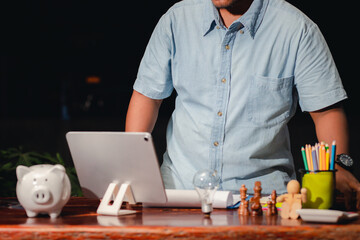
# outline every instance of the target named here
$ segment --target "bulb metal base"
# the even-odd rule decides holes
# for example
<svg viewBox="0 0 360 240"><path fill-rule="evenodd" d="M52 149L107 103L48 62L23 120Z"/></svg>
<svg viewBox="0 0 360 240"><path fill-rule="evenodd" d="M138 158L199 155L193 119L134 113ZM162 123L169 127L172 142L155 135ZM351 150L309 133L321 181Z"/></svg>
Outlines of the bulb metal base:
<svg viewBox="0 0 360 240"><path fill-rule="evenodd" d="M202 208L202 212L205 214L206 214L210 215L213 210L212 204L210 203L211 204L205 203L203 201L201 208Z"/></svg>

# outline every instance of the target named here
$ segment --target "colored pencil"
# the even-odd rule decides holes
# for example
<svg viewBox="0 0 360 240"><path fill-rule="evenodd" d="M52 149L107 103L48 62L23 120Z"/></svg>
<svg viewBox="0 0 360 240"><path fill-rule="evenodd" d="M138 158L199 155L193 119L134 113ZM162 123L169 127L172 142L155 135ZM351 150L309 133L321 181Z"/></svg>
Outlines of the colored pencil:
<svg viewBox="0 0 360 240"><path fill-rule="evenodd" d="M326 151L326 166L325 170L329 170L330 166L330 152L329 147Z"/></svg>
<svg viewBox="0 0 360 240"><path fill-rule="evenodd" d="M308 152L308 148L306 144L305 146L305 152L308 165L309 170L312 171L313 170L311 164Z"/></svg>
<svg viewBox="0 0 360 240"><path fill-rule="evenodd" d="M308 172L309 168L308 167L306 155L304 147L301 147L301 151L304 164L305 170L307 170Z"/></svg>
<svg viewBox="0 0 360 240"><path fill-rule="evenodd" d="M325 146L322 142L320 151L321 153L321 157L322 169L320 170L326 170L326 157Z"/></svg>
<svg viewBox="0 0 360 240"><path fill-rule="evenodd" d="M335 139L332 143L331 157L330 164L330 170L334 170L334 166L336 151L336 142Z"/></svg>
<svg viewBox="0 0 360 240"><path fill-rule="evenodd" d="M311 150L312 155L312 159L314 167L314 170L319 170L317 162L316 152L315 147L312 147Z"/></svg>
<svg viewBox="0 0 360 240"><path fill-rule="evenodd" d="M311 148L309 144L307 146L306 152L307 150L309 160L310 162L311 168L312 170L316 170L313 163L311 152Z"/></svg>
<svg viewBox="0 0 360 240"><path fill-rule="evenodd" d="M320 165L319 150L319 144L317 143L316 142L315 147L317 160L319 171L320 169Z"/></svg>
<svg viewBox="0 0 360 240"><path fill-rule="evenodd" d="M322 156L321 145L318 146L319 158L319 170L323 170Z"/></svg>

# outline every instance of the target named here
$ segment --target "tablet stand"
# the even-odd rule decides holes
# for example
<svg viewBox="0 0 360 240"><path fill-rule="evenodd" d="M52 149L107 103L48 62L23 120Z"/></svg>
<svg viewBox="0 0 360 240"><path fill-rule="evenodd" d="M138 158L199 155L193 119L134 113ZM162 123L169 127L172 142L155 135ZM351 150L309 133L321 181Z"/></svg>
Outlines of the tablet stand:
<svg viewBox="0 0 360 240"><path fill-rule="evenodd" d="M97 211L98 214L109 215L123 215L136 213L136 211L132 210L127 210L121 209L122 203L125 199L131 204L135 204L135 200L132 192L130 184L125 183L121 184L120 189L118 183L110 183L98 208ZM114 199L113 203L111 205L111 201Z"/></svg>

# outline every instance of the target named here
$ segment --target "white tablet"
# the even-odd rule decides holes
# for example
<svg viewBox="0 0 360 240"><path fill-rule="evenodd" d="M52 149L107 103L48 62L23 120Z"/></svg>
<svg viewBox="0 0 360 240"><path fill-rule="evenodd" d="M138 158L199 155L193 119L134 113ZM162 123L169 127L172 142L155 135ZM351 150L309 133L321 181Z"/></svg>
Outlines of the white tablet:
<svg viewBox="0 0 360 240"><path fill-rule="evenodd" d="M119 186L126 184L131 187L131 191L134 198L135 202L152 202L165 203L167 199L152 138L150 133L111 132L67 132L66 137L70 151L84 196L90 198L102 198L111 183L115 183ZM122 190L115 190L115 192Z"/></svg>

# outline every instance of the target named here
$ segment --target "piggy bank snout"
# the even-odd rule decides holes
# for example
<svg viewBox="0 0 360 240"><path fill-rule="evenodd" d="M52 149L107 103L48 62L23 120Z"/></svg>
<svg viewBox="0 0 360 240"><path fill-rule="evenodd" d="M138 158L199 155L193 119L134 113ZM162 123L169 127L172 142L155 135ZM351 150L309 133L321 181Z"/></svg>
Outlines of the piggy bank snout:
<svg viewBox="0 0 360 240"><path fill-rule="evenodd" d="M50 201L51 195L51 194L48 188L41 186L42 187L35 188L32 193L32 199L35 203L40 204L46 204Z"/></svg>

